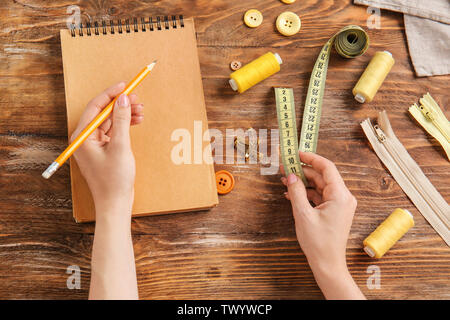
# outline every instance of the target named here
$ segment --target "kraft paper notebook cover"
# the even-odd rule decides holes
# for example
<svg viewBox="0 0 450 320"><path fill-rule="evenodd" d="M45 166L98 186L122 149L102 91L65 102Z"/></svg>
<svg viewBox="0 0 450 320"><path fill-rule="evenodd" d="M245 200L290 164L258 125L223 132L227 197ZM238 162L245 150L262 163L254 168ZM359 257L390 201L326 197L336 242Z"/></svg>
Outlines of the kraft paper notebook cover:
<svg viewBox="0 0 450 320"><path fill-rule="evenodd" d="M78 121L88 102L108 87L120 81L128 82L147 65L157 59L157 64L151 73L134 91L145 106L145 118L143 123L131 128L131 142L136 161L135 199L133 209L133 216L197 210L210 208L218 204L218 199L213 164L185 164L177 165L171 159L172 148L181 141L171 141L171 136L174 130L184 128L191 132L191 154L193 163L194 151L194 121L202 121L203 132L207 130L207 120L200 69L197 50L194 23L192 19L179 18L147 20L145 26L136 19L132 22L109 24L100 23L74 30L60 30L63 61L69 137L77 125ZM86 182L82 176L73 156L70 163L73 210L74 217L77 222L95 221L95 209L91 194ZM208 142L203 142L202 150L207 146Z"/></svg>

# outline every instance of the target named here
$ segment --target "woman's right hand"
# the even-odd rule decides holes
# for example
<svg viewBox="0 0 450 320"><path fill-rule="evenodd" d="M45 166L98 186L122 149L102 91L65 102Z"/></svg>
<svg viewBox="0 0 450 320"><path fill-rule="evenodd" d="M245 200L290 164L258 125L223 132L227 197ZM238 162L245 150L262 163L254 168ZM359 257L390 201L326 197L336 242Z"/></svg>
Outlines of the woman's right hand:
<svg viewBox="0 0 450 320"><path fill-rule="evenodd" d="M127 96L121 93L125 87L125 83L121 82L107 89L97 97L90 101L80 119L77 127L74 131L70 140L73 141L79 134L111 101L117 97L112 114L93 132L74 154L76 160L81 172L88 184L94 200L96 208L97 221L103 218L104 212L108 212L113 207L121 208L123 213L128 212L125 218L130 219L134 192L135 170L135 162L130 141L130 125L138 125L144 120L143 105L139 103L136 95Z"/></svg>
<svg viewBox="0 0 450 320"><path fill-rule="evenodd" d="M342 296L336 296L332 291L324 289L329 287L334 280L347 279L345 284L339 283L340 286L351 283L356 287L348 271L346 261L346 247L353 218L357 204L356 199L347 188L334 163L316 154L300 152L301 161L309 166L303 166L304 173L311 187L307 189L301 180L294 174L281 178L283 183L287 186L288 190L285 194L287 199L291 201L297 238L302 249L306 256L318 283L327 298L346 298ZM357 287L353 298L360 299L364 297ZM309 202L314 202L314 208Z"/></svg>

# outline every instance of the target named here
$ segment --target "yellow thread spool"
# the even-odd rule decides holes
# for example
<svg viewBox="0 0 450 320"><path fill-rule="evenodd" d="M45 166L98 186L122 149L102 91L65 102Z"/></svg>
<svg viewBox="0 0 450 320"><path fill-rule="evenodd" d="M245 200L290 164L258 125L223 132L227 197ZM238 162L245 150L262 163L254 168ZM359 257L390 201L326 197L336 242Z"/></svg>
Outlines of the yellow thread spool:
<svg viewBox="0 0 450 320"><path fill-rule="evenodd" d="M365 252L372 258L380 258L404 235L408 230L414 226L414 220L412 214L407 210L397 208L391 213L389 217L380 224L363 242Z"/></svg>
<svg viewBox="0 0 450 320"><path fill-rule="evenodd" d="M276 73L280 70L280 65L282 64L282 60L280 56L276 53L269 52L265 54L247 64L243 67L236 71L231 74L229 82L233 90L242 93L263 80Z"/></svg>
<svg viewBox="0 0 450 320"><path fill-rule="evenodd" d="M355 98L358 102L362 103L367 102L371 102L383 82L390 71L395 62L393 58L391 53L387 51L382 51L376 53L363 73L355 86L352 91Z"/></svg>

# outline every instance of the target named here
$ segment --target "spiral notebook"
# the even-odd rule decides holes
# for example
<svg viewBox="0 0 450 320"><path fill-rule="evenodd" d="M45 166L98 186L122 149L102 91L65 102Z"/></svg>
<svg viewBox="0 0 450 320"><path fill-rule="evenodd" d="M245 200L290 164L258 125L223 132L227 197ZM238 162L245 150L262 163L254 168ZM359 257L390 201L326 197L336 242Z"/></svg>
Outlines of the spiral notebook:
<svg viewBox="0 0 450 320"><path fill-rule="evenodd" d="M68 127L68 136L72 134L87 103L106 88L120 81L128 82L147 65L157 59L157 64L150 75L134 91L145 105L145 119L143 123L131 129L132 146L136 161L135 197L132 215L137 216L208 209L216 205L218 201L213 164L202 161L194 164L194 135L194 121L200 122L204 133L208 128L207 118L193 20L174 16L170 17L94 22L60 32L63 61ZM89 188L80 171L73 156L70 160L73 213L76 222L95 221L95 208ZM172 158L173 149L182 141L175 135L173 140L172 135L177 128L190 134L190 151L192 164L177 164ZM211 152L207 142L200 137L202 152Z"/></svg>

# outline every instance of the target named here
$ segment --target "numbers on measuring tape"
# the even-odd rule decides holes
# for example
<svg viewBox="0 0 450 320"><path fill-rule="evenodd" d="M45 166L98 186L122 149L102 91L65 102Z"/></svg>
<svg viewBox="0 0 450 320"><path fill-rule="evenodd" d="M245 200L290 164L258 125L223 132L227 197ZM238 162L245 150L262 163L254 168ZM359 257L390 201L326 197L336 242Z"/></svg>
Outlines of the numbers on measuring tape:
<svg viewBox="0 0 450 320"><path fill-rule="evenodd" d="M326 76L331 45L330 40L322 49L317 60L312 73L306 100L303 118L300 141L299 144L299 149L306 152L315 152L317 143L319 124L320 126L321 109Z"/></svg>
<svg viewBox="0 0 450 320"><path fill-rule="evenodd" d="M329 60L333 45L340 56L347 58L353 58L364 53L368 47L369 43L369 37L361 27L353 25L349 25L339 30L333 37L328 40L322 48L316 61L312 71L306 98L299 144L299 150L307 152L315 152L317 145L324 92ZM350 42L348 35L353 35L355 41Z"/></svg>
<svg viewBox="0 0 450 320"><path fill-rule="evenodd" d="M306 180L302 170L298 152L298 143L294 101L292 88L275 88L275 92L277 115L280 132L280 148L281 156L286 176L292 173L298 175L306 184Z"/></svg>

